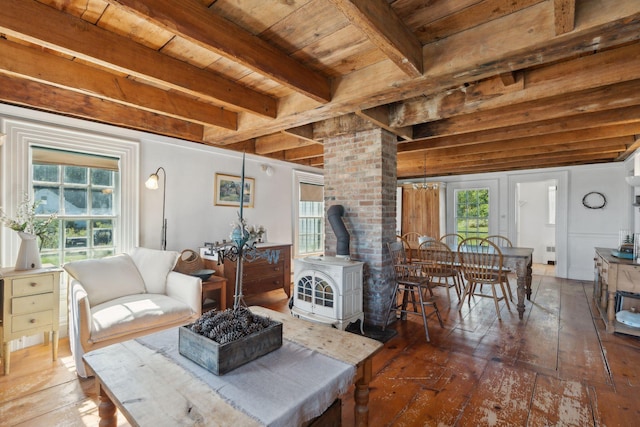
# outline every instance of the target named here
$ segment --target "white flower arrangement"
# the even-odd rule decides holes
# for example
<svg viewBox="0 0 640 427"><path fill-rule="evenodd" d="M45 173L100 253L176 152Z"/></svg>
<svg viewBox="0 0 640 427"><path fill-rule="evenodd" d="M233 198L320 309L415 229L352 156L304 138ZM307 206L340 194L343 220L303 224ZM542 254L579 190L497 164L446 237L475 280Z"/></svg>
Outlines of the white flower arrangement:
<svg viewBox="0 0 640 427"><path fill-rule="evenodd" d="M42 200L32 202L28 194L25 193L24 197L17 210L17 214L15 218L9 218L4 210L0 207L0 222L14 231L28 233L36 236L40 239L41 245L55 233L53 223L57 218L57 214L52 214L43 219L36 217L36 209L42 204Z"/></svg>

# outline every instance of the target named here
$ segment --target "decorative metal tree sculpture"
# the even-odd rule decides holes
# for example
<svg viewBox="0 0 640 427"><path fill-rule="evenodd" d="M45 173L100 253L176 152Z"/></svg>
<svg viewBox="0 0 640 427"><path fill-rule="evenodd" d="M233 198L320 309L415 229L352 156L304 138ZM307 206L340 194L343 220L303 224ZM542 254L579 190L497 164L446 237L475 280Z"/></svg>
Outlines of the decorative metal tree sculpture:
<svg viewBox="0 0 640 427"><path fill-rule="evenodd" d="M231 236L231 242L212 247L218 254L218 263L222 262L225 258L237 263L235 283L234 301L233 308L235 312L244 304L243 295L242 283L243 263L245 260L251 262L264 257L270 263L277 263L279 258L279 250L265 249L260 251L256 247L256 241L257 235L249 231L243 216L245 171L245 154L243 154L241 180L239 192L239 198L240 204L238 218L232 229Z"/></svg>

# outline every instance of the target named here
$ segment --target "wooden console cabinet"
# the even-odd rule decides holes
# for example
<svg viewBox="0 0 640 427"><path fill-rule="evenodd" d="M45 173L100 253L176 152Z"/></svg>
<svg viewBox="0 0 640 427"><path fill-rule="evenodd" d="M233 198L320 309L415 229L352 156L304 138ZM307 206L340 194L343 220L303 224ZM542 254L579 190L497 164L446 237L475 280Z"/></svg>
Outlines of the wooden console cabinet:
<svg viewBox="0 0 640 427"><path fill-rule="evenodd" d="M49 334L51 333L53 361L57 359L59 322L60 288L60 268L45 268L32 270L16 271L12 268L2 268L0 272L0 277L3 282L1 293L2 310L0 314L0 341L2 345L1 353L4 365L4 374L8 375L10 371L10 342L23 336L33 335L39 333L44 333L45 344L49 344Z"/></svg>
<svg viewBox="0 0 640 427"><path fill-rule="evenodd" d="M428 183L432 187L428 189L414 189L411 184L406 184L402 186L402 190L401 235L411 232L416 232L421 235L425 235L437 238L445 234L446 225L445 206L445 187L443 183Z"/></svg>
<svg viewBox="0 0 640 427"><path fill-rule="evenodd" d="M266 249L279 251L277 262L269 263L267 259L261 258L252 262L245 261L243 265L243 295L252 295L274 290L279 289L284 290L287 296L291 297L291 244L262 243L257 245L258 250L264 250ZM211 268L216 269L216 275L224 276L227 280L227 290L226 294L227 300L226 307L233 307L233 301L235 290L236 262L225 259L223 264Z"/></svg>
<svg viewBox="0 0 640 427"><path fill-rule="evenodd" d="M618 332L636 336L640 336L640 328L636 328L628 326L616 321L616 294L619 291L640 295L640 264L636 264L631 260L613 257L611 248L595 248L595 270L594 291L593 298L606 325L606 329L608 333Z"/></svg>

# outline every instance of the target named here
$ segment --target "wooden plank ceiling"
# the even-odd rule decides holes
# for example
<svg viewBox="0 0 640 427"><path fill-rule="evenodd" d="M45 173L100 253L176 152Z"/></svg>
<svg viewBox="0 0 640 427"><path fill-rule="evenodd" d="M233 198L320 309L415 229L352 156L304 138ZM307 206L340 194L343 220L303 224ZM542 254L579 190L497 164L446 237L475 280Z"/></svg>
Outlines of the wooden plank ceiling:
<svg viewBox="0 0 640 427"><path fill-rule="evenodd" d="M0 102L19 105L247 152L291 162L323 167L323 140L345 132L380 127L398 135L398 178L473 173L621 161L640 146L640 0L59 0L2 0L0 19Z"/></svg>

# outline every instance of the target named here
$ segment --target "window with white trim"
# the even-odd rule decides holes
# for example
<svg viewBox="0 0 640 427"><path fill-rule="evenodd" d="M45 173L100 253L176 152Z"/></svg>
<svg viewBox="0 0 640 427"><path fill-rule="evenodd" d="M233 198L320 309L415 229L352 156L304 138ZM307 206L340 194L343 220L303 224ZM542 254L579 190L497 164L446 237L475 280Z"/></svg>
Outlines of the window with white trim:
<svg viewBox="0 0 640 427"><path fill-rule="evenodd" d="M43 263L58 265L78 259L99 258L115 253L115 232L118 226L119 206L115 201L119 199L119 159L37 147L32 147L32 179L34 199L40 203L35 214L45 216L56 212L55 235L41 246L41 256Z"/></svg>
<svg viewBox="0 0 640 427"><path fill-rule="evenodd" d="M296 257L300 257L324 253L324 199L323 176L299 171L294 171L295 182L294 184L296 205L294 225L295 229L294 235L295 239L294 249Z"/></svg>
<svg viewBox="0 0 640 427"><path fill-rule="evenodd" d="M479 188L477 189L461 189L455 190L455 232L459 234L465 238L470 237L487 237L489 234L489 188Z"/></svg>
<svg viewBox="0 0 640 427"><path fill-rule="evenodd" d="M0 172L4 190L0 194L0 205L8 212L14 212L27 193L32 200L46 198L48 203L65 203L63 193L69 189L66 198L80 204L80 210L85 209L97 220L105 220L105 223L86 222L86 231L82 231L84 224L74 226L58 225L59 236L57 245L62 248L67 236L83 238L84 233L91 242L87 242L87 248L80 246L85 243L78 239L75 255L98 256L102 254L128 252L139 243L139 210L138 199L140 186L139 171L139 143L133 140L89 132L67 125L44 123L34 120L20 119L0 116L0 129L4 134L3 155L0 159ZM34 167L34 149L49 149L48 157L53 156L54 152L60 152L67 156L74 154L89 159L117 161L117 172L113 172L111 182L109 174L91 171L105 168L95 164L67 165L50 159L52 164L63 165L60 169ZM0 230L0 261L4 265L10 265L15 262L20 246L20 240L16 234L4 227ZM71 257L71 246L67 254L60 252L55 255L51 244L42 250L42 262L58 265ZM86 168L86 185L76 174L77 170L69 175L64 170L64 166L78 166ZM97 230L110 228L110 224L106 221L113 215L111 242L104 244L107 232ZM86 190L87 206L72 197L82 198ZM74 208L70 207L62 212L68 215ZM110 196L106 194L112 186L114 191ZM40 213L46 212L42 205ZM113 208L113 214L106 212ZM40 164L36 156L36 165Z"/></svg>

